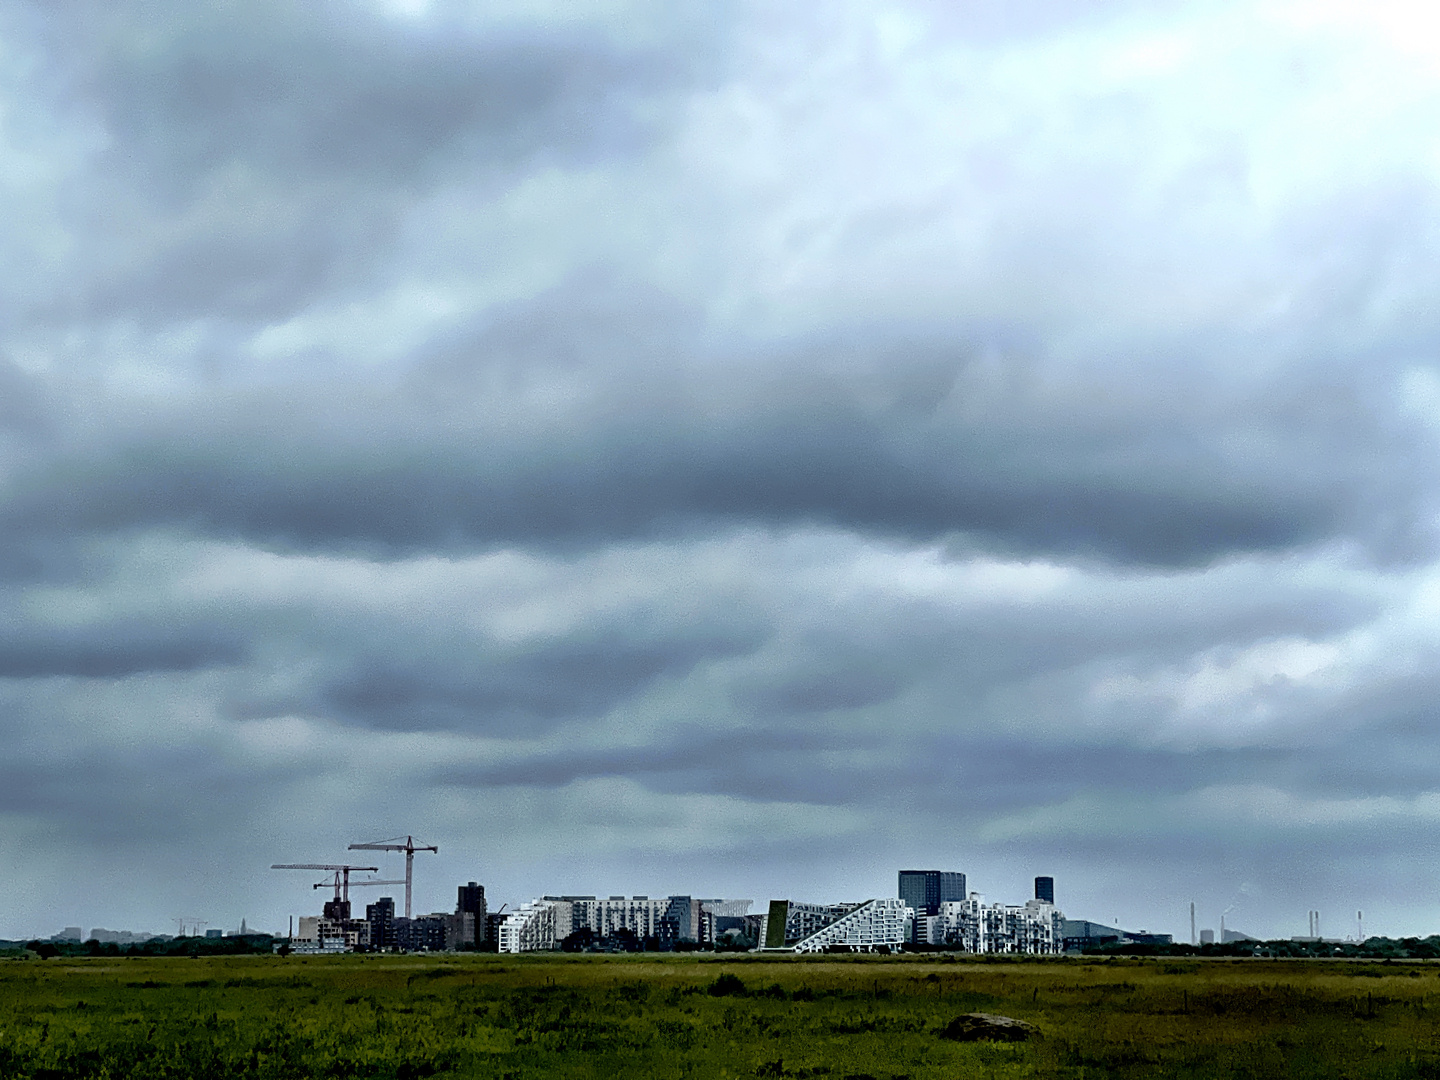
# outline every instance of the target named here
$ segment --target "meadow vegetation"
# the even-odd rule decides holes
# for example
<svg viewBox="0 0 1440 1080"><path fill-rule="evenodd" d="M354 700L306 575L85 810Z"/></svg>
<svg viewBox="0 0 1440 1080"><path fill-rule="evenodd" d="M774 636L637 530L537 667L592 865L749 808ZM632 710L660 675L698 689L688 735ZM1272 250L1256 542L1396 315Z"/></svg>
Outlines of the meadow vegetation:
<svg viewBox="0 0 1440 1080"><path fill-rule="evenodd" d="M697 1077L917 1080L970 1077L1249 1077L1440 1078L1440 965L1414 962L1237 959L1091 958L978 962L972 958L928 955L879 958L680 955L472 956L26 958L0 961L0 1076L18 1079L252 1077L411 1080L424 1077L542 1078ZM954 1017L979 1010L1033 1022L1042 1037L1019 1043L962 1043L941 1036Z"/></svg>

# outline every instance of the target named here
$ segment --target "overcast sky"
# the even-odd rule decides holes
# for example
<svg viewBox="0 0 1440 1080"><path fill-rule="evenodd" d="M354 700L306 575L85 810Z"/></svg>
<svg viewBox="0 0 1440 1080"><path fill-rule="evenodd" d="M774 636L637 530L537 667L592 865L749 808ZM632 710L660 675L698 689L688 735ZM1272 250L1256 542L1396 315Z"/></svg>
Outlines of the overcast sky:
<svg viewBox="0 0 1440 1080"><path fill-rule="evenodd" d="M270 863L344 861L346 843L412 833L441 851L416 857L416 908L451 910L458 881L483 881L493 908L549 891L839 900L894 894L898 868L961 869L988 899L1020 902L1046 873L1068 915L1189 936L1188 910L1263 937L1304 933L1313 907L1326 933L1440 933L1440 305L1440 15L1400 0L933 0L836 2L464 0L18 0L0 7L0 937L53 933L66 924L173 932L176 916L274 929L318 907L311 880Z"/></svg>

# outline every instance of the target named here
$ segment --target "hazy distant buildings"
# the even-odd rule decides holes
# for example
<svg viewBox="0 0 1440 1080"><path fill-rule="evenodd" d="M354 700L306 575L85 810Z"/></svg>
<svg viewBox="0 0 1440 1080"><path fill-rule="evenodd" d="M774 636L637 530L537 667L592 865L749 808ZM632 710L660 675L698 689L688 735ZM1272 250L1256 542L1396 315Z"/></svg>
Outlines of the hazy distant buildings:
<svg viewBox="0 0 1440 1080"><path fill-rule="evenodd" d="M119 945L138 944L151 940L155 935L144 933L133 933L129 931L113 931L98 927L91 930L90 935L86 940L94 940L104 944L115 944Z"/></svg>
<svg viewBox="0 0 1440 1080"><path fill-rule="evenodd" d="M1061 926L1064 950L1073 952L1110 945L1166 945L1174 943L1172 935L1149 933L1145 931L1129 931L1087 920L1063 919ZM1201 931L1201 943L1207 942L1206 933L1213 940L1213 931Z"/></svg>

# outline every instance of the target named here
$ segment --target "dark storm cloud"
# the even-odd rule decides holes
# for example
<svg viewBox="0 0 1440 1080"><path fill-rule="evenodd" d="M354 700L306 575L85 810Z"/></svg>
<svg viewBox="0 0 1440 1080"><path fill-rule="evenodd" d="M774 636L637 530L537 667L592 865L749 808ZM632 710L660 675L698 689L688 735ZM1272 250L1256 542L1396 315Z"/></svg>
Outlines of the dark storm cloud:
<svg viewBox="0 0 1440 1080"><path fill-rule="evenodd" d="M620 99L668 77L657 55L625 54L592 37L532 31L478 38L462 33L404 31L348 5L232 5L189 5L157 49L134 28L131 49L108 51L85 81L125 152L139 154L152 175L168 184L194 180L222 164L239 160L283 180L297 173L344 176L347 181L412 182L428 168L463 159L466 168L512 163L540 152L559 163L578 155L623 152L626 137L636 141L644 135Z"/></svg>
<svg viewBox="0 0 1440 1080"><path fill-rule="evenodd" d="M875 668L873 662L868 665L862 661L859 666L847 665L820 672L797 674L769 687L749 691L739 696L742 702L762 711L784 713L808 713L857 708L881 703L893 699L901 690L901 680L892 674Z"/></svg>
<svg viewBox="0 0 1440 1080"><path fill-rule="evenodd" d="M1311 797L1349 798L1384 797L1412 799L1433 790L1435 776L1440 772L1440 750L1431 734L1440 718L1432 705L1419 704L1405 711L1420 712L1426 725L1425 734L1414 733L1404 736L1378 732L1368 734L1360 748L1337 754L1334 746L1327 743L1302 748L1278 761L1262 776L1256 777Z"/></svg>
<svg viewBox="0 0 1440 1080"><path fill-rule="evenodd" d="M767 785L773 774L794 773L793 764L822 749L875 749L880 741L871 733L840 732L821 726L774 725L762 728L684 728L667 732L663 739L641 746L606 747L587 751L573 747L518 753L505 762L484 766L447 766L435 771L434 780L441 785L463 787L522 787L559 788L577 781L602 777L629 777L656 791L712 793L782 799L796 798L821 805L843 803L846 795L828 778L819 784L796 774L778 786Z"/></svg>
<svg viewBox="0 0 1440 1080"><path fill-rule="evenodd" d="M1081 412L1053 396L974 388L975 345L962 339L880 351L850 350L841 363L807 356L724 362L585 363L596 349L647 355L655 340L612 325L609 342L576 338L594 322L569 316L563 294L545 312L548 359L504 376L516 327L474 344L474 366L464 379L426 375L388 393L332 387L232 399L134 425L14 479L0 515L12 532L102 532L161 525L299 549L365 550L388 557L430 550L463 551L499 544L582 546L753 523L784 528L814 524L924 543L960 533L998 550L1174 566L1203 564L1236 553L1285 550L1349 535L1384 555L1423 540L1424 494L1401 464L1427 443L1426 437L1377 413L1360 394L1339 393L1319 416L1302 408L1303 392L1276 380L1229 402L1154 373L1108 388L1126 404L1105 405L1106 379L1086 390L1096 406ZM535 406L549 392L570 400L563 410Z"/></svg>
<svg viewBox="0 0 1440 1080"><path fill-rule="evenodd" d="M63 676L109 679L150 672L183 672L242 661L247 653L243 639L232 630L213 626L157 625L134 621L93 624L62 628L46 628L33 625L12 626L0 633L0 678L18 679Z"/></svg>
<svg viewBox="0 0 1440 1080"><path fill-rule="evenodd" d="M404 29L356 5L265 3L249 5L214 3L146 6L67 4L39 9L30 21L51 58L65 57L35 79L61 112L92 117L109 142L82 186L67 194L87 221L65 283L34 310L46 321L119 318L152 327L183 318L255 321L294 312L323 291L351 288L386 271L377 261L395 240L399 216L434 186L462 182L479 202L532 168L580 165L587 160L633 154L655 138L656 99L695 76L698 54L673 47L631 48L592 33L528 27L482 32L462 27Z"/></svg>
<svg viewBox="0 0 1440 1080"><path fill-rule="evenodd" d="M1054 805L1088 792L1144 793L1148 796L1178 795L1211 783L1247 784L1271 781L1296 756L1293 752L1264 747L1195 750L1117 745L1090 746L1048 745L1026 738L1004 739L958 731L952 735L925 737L912 745L903 770L920 804L927 813L980 815L1011 812L1026 807Z"/></svg>
<svg viewBox="0 0 1440 1080"><path fill-rule="evenodd" d="M507 649L481 644L474 654L453 653L443 659L365 657L322 689L313 707L323 714L363 726L393 730L454 730L522 738L533 737L560 721L597 716L634 697L654 681L666 676L682 677L699 662L748 651L756 642L736 636L722 636L716 628L696 627L647 641L619 634L604 637L580 635L549 642L529 642Z"/></svg>
<svg viewBox="0 0 1440 1080"><path fill-rule="evenodd" d="M600 430L587 440L556 432L567 445L537 440L528 454L511 444L413 447L356 446L349 454L302 437L255 453L239 444L129 446L107 459L33 473L3 509L12 529L21 533L108 532L163 525L285 548L366 551L385 557L513 544L562 547L697 532L737 524L833 526L921 542L965 532L1002 550L1169 565L1204 563L1231 554L1302 546L1340 534L1347 506L1330 504L1320 491L1308 500L1283 491L1255 492L1251 478L1216 476L1215 490L1189 498L1169 492L1124 490L1128 478L1075 476L1058 448L1048 473L1008 487L978 472L966 447L902 447L850 418L829 418L838 430L788 431L742 444L704 443L704 432L656 431L647 439ZM62 474L74 479L66 490L55 485Z"/></svg>
<svg viewBox="0 0 1440 1080"><path fill-rule="evenodd" d="M1221 642L1234 651L1281 637L1332 638L1376 617L1379 601L1325 585L1281 583L1265 567L1246 572L1211 571L1217 578L1200 587L1198 580L1150 581L1140 589L1111 578L1096 593L1084 589L1022 604L981 593L960 606L923 597L788 614L814 620L803 632L793 632L775 657L736 677L730 701L741 714L779 723L793 716L887 705L912 712L917 706L904 695L917 691L941 702L953 694L953 706L931 705L965 729L965 739L979 737L970 725L986 714L986 695L1034 686L1034 681L1080 679L1096 663L1113 672L1186 662L1197 652ZM1069 691L1053 689L1048 692L1068 700Z"/></svg>
<svg viewBox="0 0 1440 1080"><path fill-rule="evenodd" d="M53 406L50 394L40 381L28 375L4 358L0 356L0 434L7 430L30 439L43 435L51 427Z"/></svg>
<svg viewBox="0 0 1440 1080"><path fill-rule="evenodd" d="M0 768L0 813L41 813L65 826L79 842L143 847L158 840L177 841L191 835L198 825L213 830L271 798L285 783L303 779L309 768L278 764L263 771L228 760L213 747L148 745L121 749L111 746L100 752L87 747L55 759L15 750Z"/></svg>
<svg viewBox="0 0 1440 1080"><path fill-rule="evenodd" d="M1158 797L1183 795L1198 785L1266 783L1306 760L1306 754L1264 748L1188 751L1113 745L1090 747L1038 745L1026 738L1002 739L969 731L917 739L902 735L883 736L870 728L819 722L728 730L680 729L649 745L586 751L573 747L524 752L494 766L446 766L434 774L440 784L476 788L513 787L557 788L592 778L627 776L653 791L672 794L701 792L762 801L792 801L814 805L905 802L917 813L968 823L1030 807L1054 805L1095 790ZM829 765L816 763L826 752L833 757Z"/></svg>

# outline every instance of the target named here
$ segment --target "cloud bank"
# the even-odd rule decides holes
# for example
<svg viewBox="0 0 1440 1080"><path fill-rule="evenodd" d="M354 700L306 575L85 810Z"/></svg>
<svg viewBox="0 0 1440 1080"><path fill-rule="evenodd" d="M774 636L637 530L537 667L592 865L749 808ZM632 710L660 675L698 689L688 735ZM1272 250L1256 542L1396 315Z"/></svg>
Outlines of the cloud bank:
<svg viewBox="0 0 1440 1080"><path fill-rule="evenodd" d="M103 5L15 4L0 25L0 440L0 847L12 869L0 937L83 923L163 930L176 915L277 928L311 898L263 869L273 861L329 861L349 842L408 832L437 843L418 902L448 908L451 881L483 879L499 903L546 891L848 898L888 894L901 863L960 869L994 898L1024 899L1033 874L1053 874L1068 914L1182 933L1189 901L1218 912L1246 887L1230 923L1260 935L1299 933L1301 912L1365 909L1374 933L1426 933L1440 761L1430 704L1440 677L1437 433L1437 27L1403 3L1002 4L872 0L804 10L755 4L369 2Z"/></svg>

